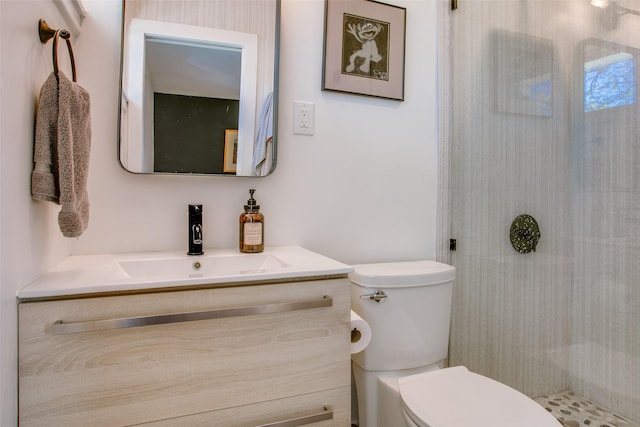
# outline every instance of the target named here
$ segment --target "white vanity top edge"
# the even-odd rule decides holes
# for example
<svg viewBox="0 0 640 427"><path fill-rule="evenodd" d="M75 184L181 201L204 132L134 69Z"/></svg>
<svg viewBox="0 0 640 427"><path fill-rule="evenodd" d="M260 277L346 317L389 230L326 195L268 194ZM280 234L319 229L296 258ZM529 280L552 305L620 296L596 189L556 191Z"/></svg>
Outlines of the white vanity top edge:
<svg viewBox="0 0 640 427"><path fill-rule="evenodd" d="M352 267L298 246L267 247L261 254L242 254L236 250L228 249L205 249L204 255L190 256L183 252L174 251L70 256L32 282L17 291L17 299L22 300L56 298L79 295L134 291L231 283L241 285L245 282L254 282L308 278L339 275L345 275L353 271ZM242 270L245 264L254 266Z"/></svg>

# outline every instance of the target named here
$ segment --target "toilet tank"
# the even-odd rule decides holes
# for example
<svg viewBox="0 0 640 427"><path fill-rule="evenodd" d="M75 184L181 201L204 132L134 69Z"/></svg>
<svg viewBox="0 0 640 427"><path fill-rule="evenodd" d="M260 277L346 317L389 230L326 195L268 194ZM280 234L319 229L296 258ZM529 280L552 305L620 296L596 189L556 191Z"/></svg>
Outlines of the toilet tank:
<svg viewBox="0 0 640 427"><path fill-rule="evenodd" d="M441 361L447 357L451 311L453 283L455 276L455 267L433 261L413 261L354 265L354 272L350 273L352 310L369 323L372 335L370 343L363 351L352 355L352 361L364 369L372 371L400 370L427 366ZM381 290L387 296L377 302L368 296Z"/></svg>

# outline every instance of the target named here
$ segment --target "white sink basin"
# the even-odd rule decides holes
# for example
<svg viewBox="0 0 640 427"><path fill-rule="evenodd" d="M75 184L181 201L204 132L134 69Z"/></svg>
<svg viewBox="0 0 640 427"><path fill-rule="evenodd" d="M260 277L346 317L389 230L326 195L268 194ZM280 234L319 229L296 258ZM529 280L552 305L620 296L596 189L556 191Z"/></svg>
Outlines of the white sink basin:
<svg viewBox="0 0 640 427"><path fill-rule="evenodd" d="M336 276L343 277L353 271L352 267L297 246L267 247L263 253L253 254L243 254L234 249L205 249L205 255L191 256L182 251L87 255L70 256L28 285L18 291L17 295L20 300L40 299L78 295L148 290L186 286L234 286L246 283L254 284L268 281L305 279Z"/></svg>
<svg viewBox="0 0 640 427"><path fill-rule="evenodd" d="M229 276L268 273L276 273L289 265L272 254L246 254L206 256L206 254L199 256L177 256L164 258L129 260L119 261L119 265L128 276L135 278L155 278L170 279Z"/></svg>

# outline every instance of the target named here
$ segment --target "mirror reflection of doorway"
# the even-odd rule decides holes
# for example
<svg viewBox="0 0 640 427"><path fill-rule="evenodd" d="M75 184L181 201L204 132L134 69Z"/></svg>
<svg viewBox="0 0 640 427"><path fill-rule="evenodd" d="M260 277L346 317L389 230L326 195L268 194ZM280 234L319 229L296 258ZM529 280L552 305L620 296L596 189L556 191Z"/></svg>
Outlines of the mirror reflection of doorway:
<svg viewBox="0 0 640 427"><path fill-rule="evenodd" d="M155 93L154 98L154 172L177 173L213 173L220 174L224 172L224 162L225 130L230 129L236 129L238 121L239 101L213 98Z"/></svg>

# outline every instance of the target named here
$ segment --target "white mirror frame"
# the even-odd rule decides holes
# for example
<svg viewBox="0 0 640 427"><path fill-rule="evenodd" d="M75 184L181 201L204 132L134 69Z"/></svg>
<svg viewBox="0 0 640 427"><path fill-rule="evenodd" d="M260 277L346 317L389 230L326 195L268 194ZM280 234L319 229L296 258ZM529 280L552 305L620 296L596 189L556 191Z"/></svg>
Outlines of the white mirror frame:
<svg viewBox="0 0 640 427"><path fill-rule="evenodd" d="M147 112L147 118L143 117L144 95L148 91L145 87L145 42L146 38L187 40L205 45L239 49L241 53L240 107L238 125L238 146L236 175L256 176L253 166L253 149L255 136L258 47L258 36L254 34L212 28L138 19L133 19L129 28L128 44L123 71L123 85L121 105L121 132L120 155L121 160L128 170L137 171L153 171L153 133L145 123L154 123L148 118L153 116ZM142 144L130 143L128 141L142 141Z"/></svg>

